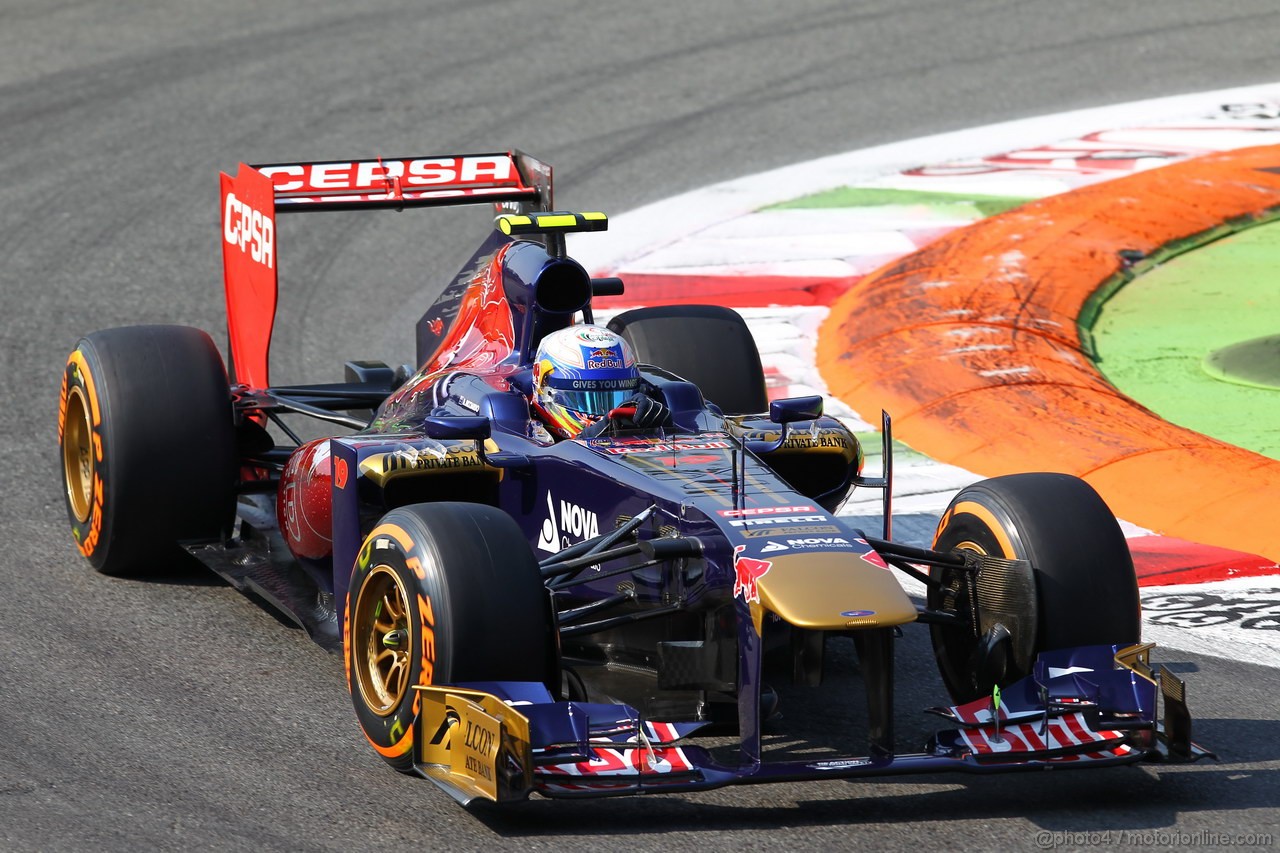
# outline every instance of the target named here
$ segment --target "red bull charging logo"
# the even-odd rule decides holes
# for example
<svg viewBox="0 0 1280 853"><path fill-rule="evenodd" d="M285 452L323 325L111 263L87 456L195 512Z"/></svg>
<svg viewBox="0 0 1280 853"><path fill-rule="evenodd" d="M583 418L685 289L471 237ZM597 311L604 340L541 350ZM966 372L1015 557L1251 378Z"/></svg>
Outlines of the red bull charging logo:
<svg viewBox="0 0 1280 853"><path fill-rule="evenodd" d="M735 597L741 595L747 603L760 601L757 581L767 573L772 566L772 561L763 560L742 556L746 545L737 545L734 550L735 583L733 593Z"/></svg>

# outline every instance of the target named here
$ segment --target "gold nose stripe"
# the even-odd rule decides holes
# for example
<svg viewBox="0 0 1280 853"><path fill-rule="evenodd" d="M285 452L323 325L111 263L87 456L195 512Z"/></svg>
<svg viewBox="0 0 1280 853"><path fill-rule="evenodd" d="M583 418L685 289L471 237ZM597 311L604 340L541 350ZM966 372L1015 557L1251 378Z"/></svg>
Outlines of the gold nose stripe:
<svg viewBox="0 0 1280 853"><path fill-rule="evenodd" d="M782 556L773 559L771 569L757 580L761 604L790 624L809 629L841 630L886 627L908 623L916 619L916 609L890 570L871 564L852 551L830 551ZM856 617L842 614L856 612Z"/></svg>

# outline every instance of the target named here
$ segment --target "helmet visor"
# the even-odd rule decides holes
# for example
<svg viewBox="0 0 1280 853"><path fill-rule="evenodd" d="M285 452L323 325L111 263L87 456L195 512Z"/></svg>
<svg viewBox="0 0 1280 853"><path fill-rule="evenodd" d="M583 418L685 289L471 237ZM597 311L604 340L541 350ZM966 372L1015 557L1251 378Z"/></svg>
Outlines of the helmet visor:
<svg viewBox="0 0 1280 853"><path fill-rule="evenodd" d="M568 411L593 419L602 417L634 395L639 382L635 382L630 388L613 390L586 391L580 390L549 389L551 402Z"/></svg>

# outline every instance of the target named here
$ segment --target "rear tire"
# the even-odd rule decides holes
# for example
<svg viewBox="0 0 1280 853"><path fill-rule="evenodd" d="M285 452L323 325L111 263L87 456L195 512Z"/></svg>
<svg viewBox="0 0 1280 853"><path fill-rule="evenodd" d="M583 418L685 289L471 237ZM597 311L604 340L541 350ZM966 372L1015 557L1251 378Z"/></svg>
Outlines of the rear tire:
<svg viewBox="0 0 1280 853"><path fill-rule="evenodd" d="M402 506L386 514L366 539L354 569L348 595L344 635L347 680L357 718L368 740L385 761L400 772L412 772L416 753L414 725L422 704L414 685L488 681L542 682L558 694L559 676L549 598L529 544L513 519L494 507L470 503L431 503Z"/></svg>
<svg viewBox="0 0 1280 853"><path fill-rule="evenodd" d="M63 484L69 521L81 552L99 572L111 575L139 574L171 559L179 542L217 539L228 529L234 512L237 458L229 388L222 360L211 338L201 330L177 326L136 326L99 331L82 338L68 360L63 376L59 421Z"/></svg>
<svg viewBox="0 0 1280 853"><path fill-rule="evenodd" d="M725 414L748 414L764 412L769 408L761 360L753 338L741 315L729 308L711 305L671 305L626 311L611 319L607 326L629 342L639 361L659 367L697 385L707 400L720 407Z"/></svg>
<svg viewBox="0 0 1280 853"><path fill-rule="evenodd" d="M932 546L939 551L966 549L993 556L1030 561L1034 569L1038 614L1034 653L1079 646L1138 643L1141 634L1140 601L1131 554L1116 519L1097 492L1080 478L1056 473L1026 473L993 478L966 487L955 496L940 523ZM974 662L976 641L967 631L935 625L931 629L936 658L947 689L956 701L969 701L989 692L991 684L976 684ZM942 605L942 594L931 588L929 602L931 609ZM932 573L946 584L951 578L948 570L935 568ZM1029 673L1011 672L999 682L1005 685Z"/></svg>

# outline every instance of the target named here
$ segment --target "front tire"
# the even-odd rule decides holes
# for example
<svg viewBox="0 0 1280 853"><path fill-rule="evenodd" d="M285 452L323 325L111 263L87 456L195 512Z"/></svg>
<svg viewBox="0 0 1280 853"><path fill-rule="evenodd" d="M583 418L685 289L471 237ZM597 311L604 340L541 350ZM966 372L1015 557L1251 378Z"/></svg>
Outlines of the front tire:
<svg viewBox="0 0 1280 853"><path fill-rule="evenodd" d="M98 331L79 340L64 369L59 414L59 438L67 513L79 549L97 571L110 575L136 574L153 569L173 555L179 542L218 539L229 526L234 511L237 459L229 387L222 360L211 338L201 330L176 326L137 326Z"/></svg>
<svg viewBox="0 0 1280 853"><path fill-rule="evenodd" d="M494 507L468 503L432 503L400 507L386 514L366 539L354 569L348 595L344 642L348 685L358 721L371 745L395 770L411 772L416 754L414 725L422 705L417 685L486 681L542 682L558 693L559 679L549 599L529 544L513 519Z"/></svg>
<svg viewBox="0 0 1280 853"><path fill-rule="evenodd" d="M1026 473L988 479L962 489L951 502L940 523L932 546L939 551L968 550L992 556L1030 561L1034 570L1037 609L1034 653L1079 646L1138 643L1141 633L1140 602L1131 554L1116 519L1097 492L1080 478L1056 473ZM981 681L975 666L976 641L967 630L935 625L930 629L940 673L952 697L961 703L989 693L992 685ZM932 573L946 587L958 581L952 570L935 568ZM928 605L936 609L944 605L944 593L931 587ZM1011 670L997 680L1002 686L1029 673ZM954 597L963 611L967 596Z"/></svg>

